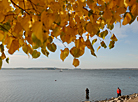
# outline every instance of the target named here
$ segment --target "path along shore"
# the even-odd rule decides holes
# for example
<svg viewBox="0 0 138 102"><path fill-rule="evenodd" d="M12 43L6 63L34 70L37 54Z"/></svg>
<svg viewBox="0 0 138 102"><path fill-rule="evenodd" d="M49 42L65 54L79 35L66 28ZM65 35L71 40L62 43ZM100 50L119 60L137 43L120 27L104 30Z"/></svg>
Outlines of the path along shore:
<svg viewBox="0 0 138 102"><path fill-rule="evenodd" d="M138 93L134 93L134 94L119 96L118 98L112 98L108 100L94 101L97 102L138 102Z"/></svg>

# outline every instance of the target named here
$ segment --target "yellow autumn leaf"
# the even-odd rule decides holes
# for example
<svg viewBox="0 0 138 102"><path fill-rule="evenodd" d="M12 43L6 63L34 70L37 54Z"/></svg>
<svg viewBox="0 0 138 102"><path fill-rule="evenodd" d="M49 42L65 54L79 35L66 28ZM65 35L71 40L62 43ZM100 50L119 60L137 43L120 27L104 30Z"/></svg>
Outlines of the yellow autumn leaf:
<svg viewBox="0 0 138 102"><path fill-rule="evenodd" d="M44 27L47 27L45 28L50 29L53 24L54 20L55 20L55 16L51 13L47 13L46 11L43 11L41 15L41 22L43 23Z"/></svg>
<svg viewBox="0 0 138 102"><path fill-rule="evenodd" d="M85 29L86 27L86 30L90 35L92 37L97 33L99 29L99 25L95 23L96 24L92 24L90 21L88 24L87 22Z"/></svg>
<svg viewBox="0 0 138 102"><path fill-rule="evenodd" d="M4 37L4 36L0 30L0 41L2 41Z"/></svg>
<svg viewBox="0 0 138 102"><path fill-rule="evenodd" d="M107 47L104 41L102 41L101 44L102 47L107 48Z"/></svg>
<svg viewBox="0 0 138 102"><path fill-rule="evenodd" d="M43 42L43 38L42 29L42 22L37 21L33 24L32 29L32 30L35 36L42 42Z"/></svg>
<svg viewBox="0 0 138 102"><path fill-rule="evenodd" d="M61 50L60 58L63 62L65 59L69 54L69 49L67 48L63 49L65 50Z"/></svg>
<svg viewBox="0 0 138 102"><path fill-rule="evenodd" d="M98 0L97 3L101 5L105 3L104 2L103 0Z"/></svg>
<svg viewBox="0 0 138 102"><path fill-rule="evenodd" d="M112 18L112 15L111 10L110 10L106 8L104 12L103 17L105 20L109 22Z"/></svg>
<svg viewBox="0 0 138 102"><path fill-rule="evenodd" d="M55 52L57 48L55 44L53 42L52 44L48 44L47 47L51 52Z"/></svg>
<svg viewBox="0 0 138 102"><path fill-rule="evenodd" d="M14 28L13 34L15 37L19 37L19 38L22 37L23 34L23 30L21 24L19 22L17 22ZM21 32L22 31L22 32ZM20 32L21 32L21 33Z"/></svg>
<svg viewBox="0 0 138 102"><path fill-rule="evenodd" d="M132 5L131 9L131 13L135 16L137 16L138 14L138 3L136 3Z"/></svg>
<svg viewBox="0 0 138 102"><path fill-rule="evenodd" d="M6 56L4 52L2 52L1 58L2 60L6 58Z"/></svg>
<svg viewBox="0 0 138 102"><path fill-rule="evenodd" d="M120 14L121 13L117 12L114 14L114 19L115 17L116 21L120 22L121 20Z"/></svg>
<svg viewBox="0 0 138 102"><path fill-rule="evenodd" d="M6 61L9 65L9 58L6 58Z"/></svg>
<svg viewBox="0 0 138 102"><path fill-rule="evenodd" d="M0 52L4 52L4 45L2 44L0 44Z"/></svg>
<svg viewBox="0 0 138 102"><path fill-rule="evenodd" d="M53 29L52 36L53 34L55 38L56 36L56 39L58 35L59 36L61 32L59 27L55 27L54 31Z"/></svg>
<svg viewBox="0 0 138 102"><path fill-rule="evenodd" d="M29 45L25 44L24 45L22 48L22 49L27 55L29 53L28 46Z"/></svg>
<svg viewBox="0 0 138 102"><path fill-rule="evenodd" d="M61 21L61 16L58 14L56 14L55 17L55 23L58 25L60 25Z"/></svg>
<svg viewBox="0 0 138 102"><path fill-rule="evenodd" d="M33 49L35 49L39 48L42 44L40 40L36 37L34 33L33 32L31 36L33 43L32 41L32 45Z"/></svg>
<svg viewBox="0 0 138 102"><path fill-rule="evenodd" d="M92 55L95 56L96 56L95 51L89 39L88 38L85 42L85 46L86 45L88 49L90 49Z"/></svg>
<svg viewBox="0 0 138 102"><path fill-rule="evenodd" d="M80 18L77 14L75 17L75 21L77 22L78 25L81 21L80 20Z"/></svg>
<svg viewBox="0 0 138 102"><path fill-rule="evenodd" d="M76 35L75 37L76 33L75 34L76 30L71 27L66 27L65 30L65 32L61 32L61 36L60 36L63 40L64 41L68 43L68 44L72 42L72 41L76 39Z"/></svg>
<svg viewBox="0 0 138 102"><path fill-rule="evenodd" d="M93 44L97 42L97 39L95 39L92 41L92 45L95 45Z"/></svg>
<svg viewBox="0 0 138 102"><path fill-rule="evenodd" d="M71 48L70 52L72 56L76 58L79 57L80 57L80 49L76 47L72 47L74 48Z"/></svg>
<svg viewBox="0 0 138 102"><path fill-rule="evenodd" d="M28 50L31 55L32 55L33 51L32 47L28 44Z"/></svg>
<svg viewBox="0 0 138 102"><path fill-rule="evenodd" d="M60 35L60 39L64 42L66 42L66 37L67 39L66 35L67 34L62 31Z"/></svg>
<svg viewBox="0 0 138 102"><path fill-rule="evenodd" d="M79 39L75 40L75 46L78 48L84 48L85 46L85 42L83 38L84 37L79 37Z"/></svg>
<svg viewBox="0 0 138 102"><path fill-rule="evenodd" d="M5 32L9 32L9 31L11 28L11 24L8 22L1 24L0 22L0 30L1 30Z"/></svg>
<svg viewBox="0 0 138 102"><path fill-rule="evenodd" d="M101 47L100 45L97 49L97 53L98 51Z"/></svg>
<svg viewBox="0 0 138 102"><path fill-rule="evenodd" d="M93 30L92 31L92 27L93 27L91 22L89 22L88 24L87 22L86 29L86 30L91 34Z"/></svg>
<svg viewBox="0 0 138 102"><path fill-rule="evenodd" d="M109 45L109 49L112 49L114 47L115 41L110 41Z"/></svg>
<svg viewBox="0 0 138 102"><path fill-rule="evenodd" d="M19 45L22 46L24 45L24 39L19 39Z"/></svg>
<svg viewBox="0 0 138 102"><path fill-rule="evenodd" d="M75 58L74 57L73 64L76 68L79 64L79 60Z"/></svg>
<svg viewBox="0 0 138 102"><path fill-rule="evenodd" d="M94 51L93 47L89 39L88 38L85 42L85 44L87 47L89 49Z"/></svg>
<svg viewBox="0 0 138 102"><path fill-rule="evenodd" d="M128 24L128 22L129 24L132 18L130 14L131 13L127 13L122 23L124 25Z"/></svg>
<svg viewBox="0 0 138 102"><path fill-rule="evenodd" d="M32 44L33 42L32 43L32 39L33 38L29 37L24 38L28 41L28 43Z"/></svg>
<svg viewBox="0 0 138 102"><path fill-rule="evenodd" d="M40 52L39 52L36 50L34 50L32 54L33 59L34 58L38 58L40 56Z"/></svg>
<svg viewBox="0 0 138 102"><path fill-rule="evenodd" d="M118 41L118 40L114 34L113 34L110 39L113 41Z"/></svg>
<svg viewBox="0 0 138 102"><path fill-rule="evenodd" d="M13 40L14 40L14 38L6 36L5 40L5 44L7 44L6 48L7 47L9 49Z"/></svg>
<svg viewBox="0 0 138 102"><path fill-rule="evenodd" d="M24 9L24 2L19 2L20 7Z"/></svg>
<svg viewBox="0 0 138 102"><path fill-rule="evenodd" d="M114 1L116 0L112 0L111 2L110 0L109 7L110 9L116 6L118 2L118 0Z"/></svg>
<svg viewBox="0 0 138 102"><path fill-rule="evenodd" d="M45 30L43 30L43 37L44 43L46 41L49 36L49 32L46 31L45 33ZM51 31L51 35L54 37L52 34L52 33Z"/></svg>
<svg viewBox="0 0 138 102"><path fill-rule="evenodd" d="M97 57L94 51L95 50L91 50L91 55L95 56L96 57Z"/></svg>
<svg viewBox="0 0 138 102"><path fill-rule="evenodd" d="M47 41L47 45L48 44L52 43L53 39L53 37L49 36L47 39L46 43Z"/></svg>
<svg viewBox="0 0 138 102"><path fill-rule="evenodd" d="M108 31L106 30L98 34L98 36L104 39L105 39L106 35L107 37Z"/></svg>
<svg viewBox="0 0 138 102"><path fill-rule="evenodd" d="M17 39L13 40L12 41L12 42L8 51L9 54L13 54L15 51L19 49L19 40L15 40Z"/></svg>
<svg viewBox="0 0 138 102"><path fill-rule="evenodd" d="M29 25L30 18L27 14L25 17L20 20L20 23L24 30L27 32L29 31L29 29L30 23Z"/></svg>
<svg viewBox="0 0 138 102"><path fill-rule="evenodd" d="M107 3L108 2L111 0L102 0Z"/></svg>
<svg viewBox="0 0 138 102"><path fill-rule="evenodd" d="M7 13L10 9L10 2L9 4L8 0L2 0L1 5L2 3L3 7L2 10L6 11ZM0 7L0 9L1 9L1 8Z"/></svg>
<svg viewBox="0 0 138 102"><path fill-rule="evenodd" d="M44 55L48 57L49 53L46 48L42 48L41 51Z"/></svg>
<svg viewBox="0 0 138 102"><path fill-rule="evenodd" d="M111 30L114 28L114 24L110 25L108 23L107 28Z"/></svg>
<svg viewBox="0 0 138 102"><path fill-rule="evenodd" d="M3 13L0 13L0 22L2 22L3 21L5 17Z"/></svg>
<svg viewBox="0 0 138 102"><path fill-rule="evenodd" d="M126 7L129 6L130 6L136 3L138 1L136 0L124 0L124 3Z"/></svg>

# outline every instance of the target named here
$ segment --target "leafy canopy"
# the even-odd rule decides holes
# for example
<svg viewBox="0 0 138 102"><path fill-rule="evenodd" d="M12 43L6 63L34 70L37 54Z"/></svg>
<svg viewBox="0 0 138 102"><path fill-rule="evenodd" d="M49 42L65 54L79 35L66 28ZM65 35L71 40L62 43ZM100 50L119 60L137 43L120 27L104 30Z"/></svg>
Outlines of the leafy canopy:
<svg viewBox="0 0 138 102"><path fill-rule="evenodd" d="M70 53L74 57L73 64L76 68L80 63L78 58L84 54L86 46L88 48L93 56L96 56L93 46L98 39L100 45L97 49L97 52L101 47L108 48L104 40L106 36L111 34L110 42L108 47L109 49L113 48L115 43L117 39L115 35L109 32L114 28L114 24L118 22L122 25L130 24L137 18L138 21L138 0L0 0L0 53L1 51L0 60L0 69L2 65L2 60L6 59L6 62L9 63L9 58L6 57L4 50L4 48L7 48L9 54L14 54L15 51L21 48L27 55L31 55L33 59L34 58L38 58L41 53L47 56L52 52L56 52L57 46L53 41L54 38L60 40L62 44L66 43L69 44L72 42L76 45L71 48L66 47L63 49L61 49L60 57L63 62ZM41 47L41 52L37 49ZM94 39L96 35L96 39L91 40L93 37ZM85 34L85 37L82 36Z"/></svg>

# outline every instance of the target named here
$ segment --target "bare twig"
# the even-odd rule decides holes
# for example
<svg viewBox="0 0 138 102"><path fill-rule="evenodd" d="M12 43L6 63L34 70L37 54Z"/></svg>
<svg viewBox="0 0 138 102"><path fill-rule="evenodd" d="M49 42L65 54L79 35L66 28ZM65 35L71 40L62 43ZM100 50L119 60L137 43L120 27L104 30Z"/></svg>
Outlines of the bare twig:
<svg viewBox="0 0 138 102"><path fill-rule="evenodd" d="M67 47L62 41L61 39L57 38L56 39L58 40L62 43L64 47ZM55 37L53 35L50 36Z"/></svg>
<svg viewBox="0 0 138 102"><path fill-rule="evenodd" d="M62 42L63 46L66 47L67 47L62 41L61 39L57 38L55 39L60 40L58 41Z"/></svg>
<svg viewBox="0 0 138 102"><path fill-rule="evenodd" d="M12 4L18 7L18 8L23 10L24 11L29 15L30 15L26 10L17 5L11 0L10 0Z"/></svg>
<svg viewBox="0 0 138 102"><path fill-rule="evenodd" d="M5 15L5 16L2 22L0 22L1 23L3 23L5 20L7 16L11 16L15 17L13 16L18 14L9 14Z"/></svg>

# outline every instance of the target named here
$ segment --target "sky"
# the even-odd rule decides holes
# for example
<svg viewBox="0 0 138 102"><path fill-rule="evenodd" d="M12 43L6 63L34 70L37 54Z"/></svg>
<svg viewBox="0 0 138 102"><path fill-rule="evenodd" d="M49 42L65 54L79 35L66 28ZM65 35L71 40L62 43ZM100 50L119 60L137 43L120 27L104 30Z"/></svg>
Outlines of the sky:
<svg viewBox="0 0 138 102"><path fill-rule="evenodd" d="M113 49L105 48L107 49L101 48L98 52L96 51L95 51L96 53L97 57L92 56L90 51L86 48L85 50L85 54L79 58L80 64L77 68L86 69L97 69L124 68L138 68L138 22L136 21L130 25L122 26L120 28L120 24L115 24L114 28L109 35L110 36L112 35L110 34L115 34L118 39L119 40L115 43L115 47ZM58 40L55 39L54 42L58 45L57 48L56 52L52 53L51 51L49 57L47 57L41 54L40 58L34 59L30 57L32 56L28 57L20 48L20 51L16 51L13 55L9 55L5 49L5 51L7 55L8 58L9 56L9 65L4 59L2 68L20 68L18 67L27 68L33 67L36 68L45 68L50 67L55 68L53 67L60 68L67 68L72 69L76 68L72 65L73 61L73 58L70 53L69 55L64 61L64 63L60 58L60 49L64 49L64 47L62 43ZM107 45L108 45L110 41L110 37L109 39L108 35L105 41ZM98 48L99 44L98 42L94 44L94 46L95 50ZM71 44L67 46L69 47L73 45L74 44Z"/></svg>

